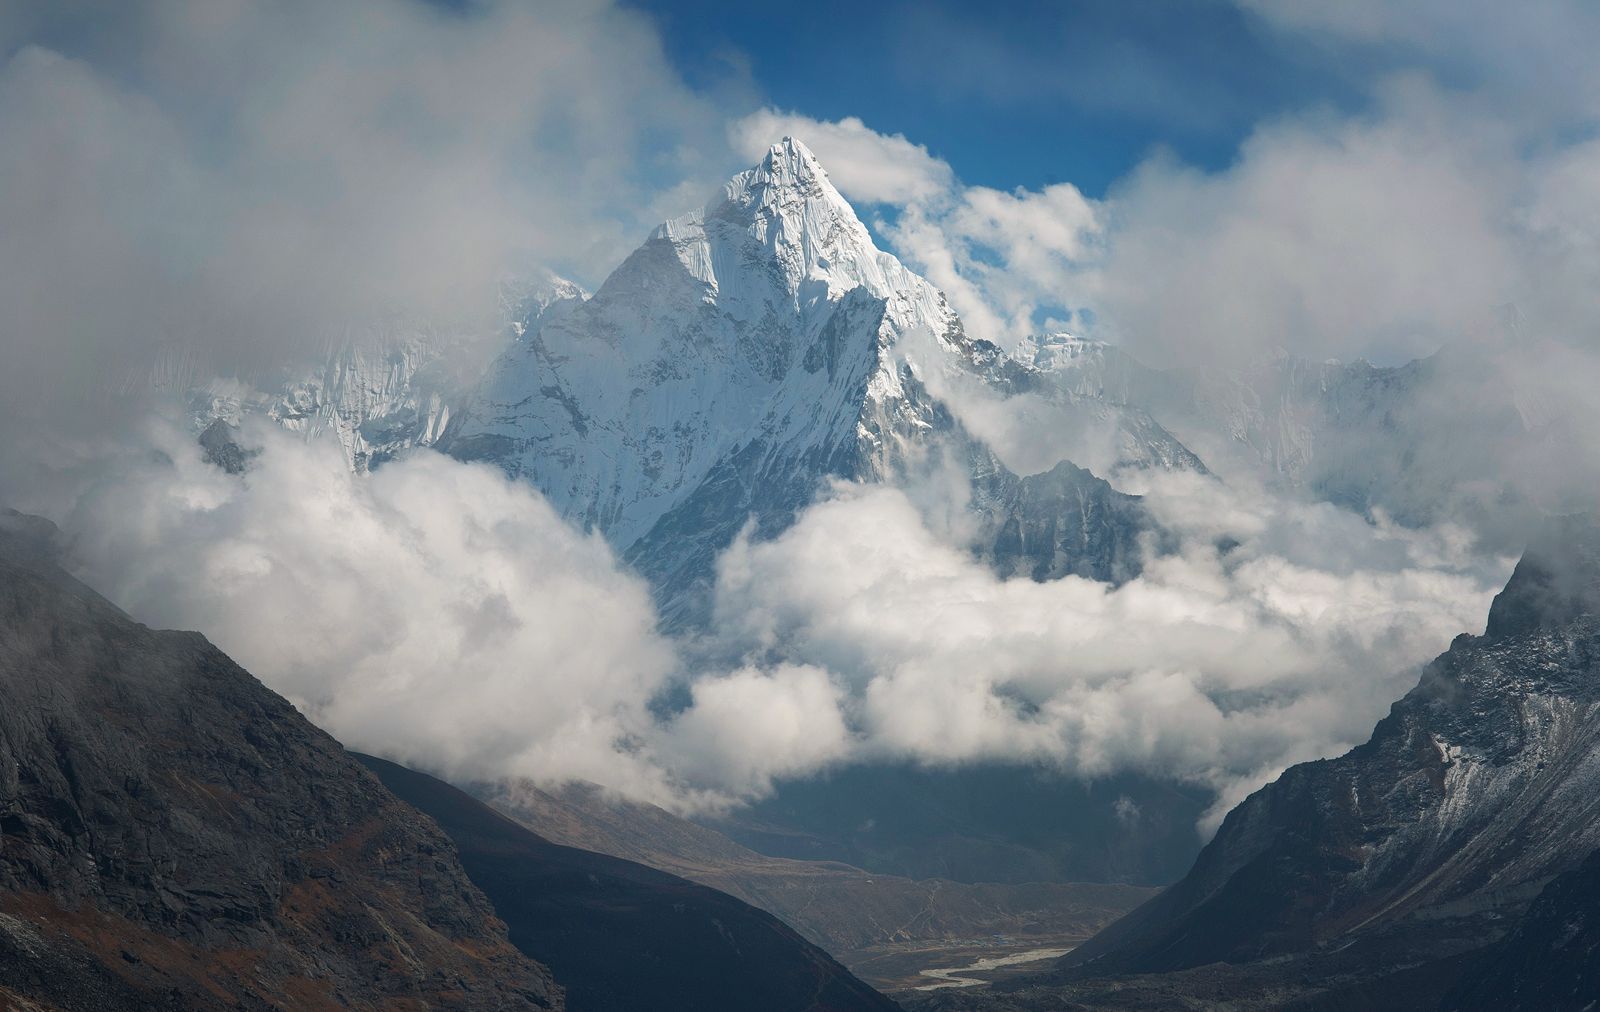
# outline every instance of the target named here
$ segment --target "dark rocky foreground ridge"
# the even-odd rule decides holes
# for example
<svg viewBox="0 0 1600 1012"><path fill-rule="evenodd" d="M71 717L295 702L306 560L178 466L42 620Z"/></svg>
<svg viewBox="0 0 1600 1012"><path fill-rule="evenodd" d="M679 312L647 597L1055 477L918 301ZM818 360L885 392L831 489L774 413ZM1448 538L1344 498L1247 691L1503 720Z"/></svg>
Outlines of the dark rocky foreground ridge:
<svg viewBox="0 0 1600 1012"><path fill-rule="evenodd" d="M56 565L51 524L8 512L0 516L0 1009L396 1008L415 1009L740 1009L851 1012L897 1007L771 916L717 891L630 862L552 844L442 782L388 763L353 756L197 634L151 630L125 615Z"/></svg>
<svg viewBox="0 0 1600 1012"><path fill-rule="evenodd" d="M1234 809L1183 879L1064 958L1053 973L987 996L937 996L919 1008L1190 1008L1199 1007L1341 1009L1580 1009L1596 1003L1595 853L1600 846L1600 530L1589 516L1554 520L1532 544L1491 609L1484 636L1460 636L1376 728L1370 741L1339 758L1295 766Z"/></svg>
<svg viewBox="0 0 1600 1012"><path fill-rule="evenodd" d="M173 1008L562 1008L562 992L546 969L514 948L489 902L467 877L447 836L394 796L340 747L198 634L152 630L134 621L55 565L48 523L10 513L0 518L0 1006L95 1010Z"/></svg>

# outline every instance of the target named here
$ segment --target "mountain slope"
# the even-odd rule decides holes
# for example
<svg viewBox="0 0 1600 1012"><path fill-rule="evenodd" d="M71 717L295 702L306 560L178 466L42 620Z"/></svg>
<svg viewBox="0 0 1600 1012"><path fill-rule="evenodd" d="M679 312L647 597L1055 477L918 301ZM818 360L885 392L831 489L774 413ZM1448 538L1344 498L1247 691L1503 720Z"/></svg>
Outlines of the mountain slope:
<svg viewBox="0 0 1600 1012"><path fill-rule="evenodd" d="M1452 955L1492 942L1548 882L1600 846L1600 539L1591 518L1553 521L1527 552L1491 609L1484 636L1460 636L1375 729L1372 740L1337 759L1298 765L1236 807L1183 880L1073 953L1068 962L1094 974L1180 970L1215 962L1244 963L1319 952L1366 951L1371 973Z"/></svg>
<svg viewBox="0 0 1600 1012"><path fill-rule="evenodd" d="M446 836L387 791L340 747L197 634L155 631L138 624L55 566L49 524L9 513L0 517L0 1005L25 1000L65 1009L394 1007L404 1005L477 1009L560 1008L562 996L546 969L514 949L488 901L472 886Z"/></svg>
<svg viewBox="0 0 1600 1012"><path fill-rule="evenodd" d="M1600 827L1600 527L1588 516L1551 521L1534 541L1492 607L1483 636L1461 635L1375 729L1370 741L1338 758L1296 766L1234 808L1185 878L1065 957L1054 971L979 994L944 994L914 1001L916 1009L996 1012L1040 1008L1227 1008L1301 1010L1591 1008L1596 933L1590 916Z"/></svg>
<svg viewBox="0 0 1600 1012"><path fill-rule="evenodd" d="M1600 851L1596 851L1575 869L1553 878L1502 941L1475 955L1462 978L1446 997L1443 1008L1450 1010L1494 1009L1503 1012L1546 1012L1558 1009L1592 1007L1600 993Z"/></svg>
<svg viewBox="0 0 1600 1012"><path fill-rule="evenodd" d="M633 862L551 843L464 793L430 777L372 757L359 757L393 792L437 821L459 848L464 867L507 922L514 945L548 965L564 983L573 1010L652 1010L759 1009L775 1012L887 1012L897 1007L775 918L728 895Z"/></svg>

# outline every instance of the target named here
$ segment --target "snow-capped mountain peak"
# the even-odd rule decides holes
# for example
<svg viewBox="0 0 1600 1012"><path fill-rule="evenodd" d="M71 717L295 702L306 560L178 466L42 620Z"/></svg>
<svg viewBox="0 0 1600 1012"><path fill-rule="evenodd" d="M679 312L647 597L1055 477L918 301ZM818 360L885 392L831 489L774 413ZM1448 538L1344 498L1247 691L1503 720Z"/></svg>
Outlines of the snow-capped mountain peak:
<svg viewBox="0 0 1600 1012"><path fill-rule="evenodd" d="M882 249L803 143L787 137L700 210L664 223L588 299L545 314L497 362L442 444L458 458L488 461L537 485L564 516L599 531L655 583L668 623L704 611L715 556L752 520L761 536L782 531L832 479L897 482L943 454L968 467L997 567L1043 579L1071 572L1112 580L1136 568L1134 544L1148 523L1135 502L1085 471L1067 465L1021 480L963 426L945 395L977 386L1003 397L1026 388L1034 372L989 343L970 339L940 291Z"/></svg>
<svg viewBox="0 0 1600 1012"><path fill-rule="evenodd" d="M759 164L729 179L721 198L713 201L700 213L666 223L659 234L695 236L697 230L740 229L760 242L802 311L808 303L835 298L856 287L864 287L880 297L909 280L904 276L889 278L899 263L876 248L866 228L805 145L789 137L770 148Z"/></svg>
<svg viewBox="0 0 1600 1012"><path fill-rule="evenodd" d="M793 457L827 458L856 443L864 404L904 401L908 379L894 350L910 335L931 338L950 350L966 350L959 322L937 289L881 249L803 143L787 138L770 149L759 164L733 177L705 208L662 224L587 300L538 320L490 371L471 413L453 433L452 453L493 461L515 474L530 477L567 516L603 531L623 548L637 541L700 486L719 464L752 446ZM891 442L875 424L868 434L886 453Z"/></svg>
<svg viewBox="0 0 1600 1012"><path fill-rule="evenodd" d="M764 318L778 295L804 318L817 319L849 292L859 288L888 302L890 315L900 332L923 326L935 337L943 337L954 317L938 290L878 247L864 224L807 147L798 139L786 138L771 147L757 165L734 176L704 209L664 222L649 241L669 244L688 274L706 286L706 297L726 315L754 324Z"/></svg>
<svg viewBox="0 0 1600 1012"><path fill-rule="evenodd" d="M982 517L972 545L1005 573L1119 579L1136 570L1139 538L1149 524L1137 502L1081 469L1053 457L1031 478L1021 478L961 422L956 405L975 390L995 399L1037 390L1043 373L966 334L941 292L882 249L803 143L786 137L701 209L661 224L591 295L553 276L501 285L500 306L508 318L496 357L468 388L462 361L433 335L343 349L262 405L206 399L203 422L256 409L309 436L334 431L359 469L428 443L462 460L482 460L536 486L565 518L602 534L654 583L668 623L703 615L715 558L752 520L762 537L782 530L835 479L895 483L947 461L970 473L973 509ZM1124 426L1136 441L1153 442L1149 433Z"/></svg>

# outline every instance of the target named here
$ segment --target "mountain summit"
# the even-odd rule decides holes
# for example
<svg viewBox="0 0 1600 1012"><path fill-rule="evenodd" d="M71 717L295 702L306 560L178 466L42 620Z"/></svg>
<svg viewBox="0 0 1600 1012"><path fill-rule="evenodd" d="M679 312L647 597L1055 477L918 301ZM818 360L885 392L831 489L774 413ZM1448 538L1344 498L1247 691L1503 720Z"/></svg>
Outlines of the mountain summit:
<svg viewBox="0 0 1600 1012"><path fill-rule="evenodd" d="M565 516L605 536L654 582L670 616L702 602L715 556L753 518L760 536L779 532L830 480L900 481L943 454L968 470L984 525L979 551L1003 566L1043 578L1071 572L1103 579L1122 578L1137 569L1137 534L1149 526L1137 502L1070 464L1028 484L961 425L953 408L936 393L959 381L1001 397L1025 389L1034 371L985 341L972 339L940 291L875 245L870 234L806 146L790 137L771 147L758 165L734 176L704 209L663 223L588 299L559 300L521 320L519 339L494 363L439 445L458 458L488 461L536 485Z"/></svg>
<svg viewBox="0 0 1600 1012"><path fill-rule="evenodd" d="M527 325L522 340L497 361L449 443L455 456L491 460L515 475L531 477L563 514L603 531L620 547L630 547L685 501L731 456L804 458L841 467L867 401L883 406L907 397L888 350L912 334L936 336L947 349L965 350L959 322L937 290L874 245L864 226L804 145L790 138L770 149L760 164L734 177L703 210L666 222L607 279L590 301L558 304ZM887 470L883 425L877 427L864 470Z"/></svg>
<svg viewBox="0 0 1600 1012"><path fill-rule="evenodd" d="M702 212L675 219L660 226L651 238L671 242L693 274L716 290L719 304L731 314L759 324L769 307L759 289L741 289L739 282L747 276L740 262L699 259L732 251L751 252L753 239L765 261L780 271L779 284L791 297L802 316L818 309L825 313L850 291L858 288L887 301L890 319L901 334L920 326L939 337L960 329L942 295L933 286L904 267L894 256L877 249L867 229L805 145L796 139L787 138L770 148L760 164L729 179L721 199L712 201ZM951 334L951 348L962 346Z"/></svg>

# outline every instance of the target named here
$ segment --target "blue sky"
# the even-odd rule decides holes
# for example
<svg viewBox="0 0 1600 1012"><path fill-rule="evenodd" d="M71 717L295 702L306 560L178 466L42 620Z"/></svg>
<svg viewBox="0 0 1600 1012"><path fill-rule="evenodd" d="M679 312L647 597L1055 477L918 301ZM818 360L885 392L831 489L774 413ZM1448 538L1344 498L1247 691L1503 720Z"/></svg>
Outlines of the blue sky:
<svg viewBox="0 0 1600 1012"><path fill-rule="evenodd" d="M856 115L877 131L903 134L948 161L965 182L1008 189L1070 182L1095 197L1155 149L1167 148L1188 164L1215 170L1228 164L1255 124L1307 106L1353 113L1364 106L1363 79L1382 58L1378 51L1333 50L1275 30L1258 17L1228 3L1167 0L1078 0L1070 3L1006 2L978 6L941 0L923 3L868 3L820 0L803 4L730 4L720 0L633 0L656 19L672 62L692 85L710 91L745 84L775 107L828 121Z"/></svg>

